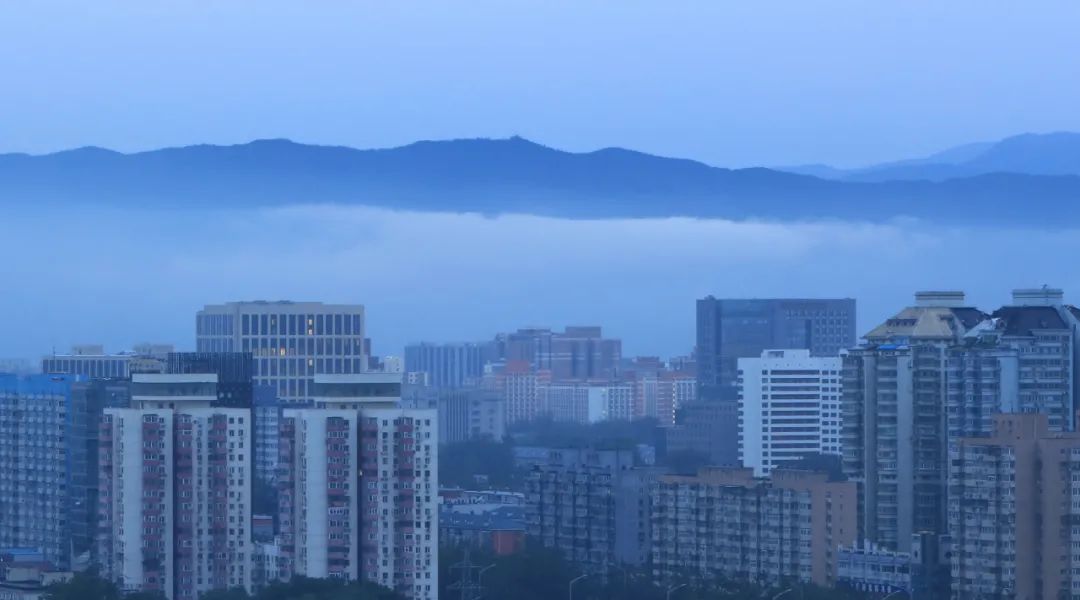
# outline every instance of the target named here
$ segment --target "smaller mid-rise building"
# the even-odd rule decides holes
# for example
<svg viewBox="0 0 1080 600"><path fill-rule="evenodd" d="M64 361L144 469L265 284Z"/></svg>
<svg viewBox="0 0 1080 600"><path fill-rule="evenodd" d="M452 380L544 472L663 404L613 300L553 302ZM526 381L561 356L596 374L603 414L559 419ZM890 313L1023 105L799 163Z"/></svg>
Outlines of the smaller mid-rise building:
<svg viewBox="0 0 1080 600"><path fill-rule="evenodd" d="M54 354L41 358L41 373L79 375L93 379L127 379L134 373L157 373L165 371L168 354L172 352L172 346L165 344L138 344L133 351L107 353L102 345L94 344L75 345L68 354Z"/></svg>
<svg viewBox="0 0 1080 600"><path fill-rule="evenodd" d="M751 468L713 468L704 470L695 476L662 475L653 483L651 509L652 566L655 577L667 582L689 576L702 579L713 579L720 576L746 580L763 585L775 585L788 581L812 582L821 585L832 585L836 575L836 547L853 543L857 537L856 490L854 483L829 480L825 473L776 469L769 479L755 478Z"/></svg>
<svg viewBox="0 0 1080 600"><path fill-rule="evenodd" d="M556 421L583 423L594 423L611 420L629 420L633 417L634 397L634 386L628 383L598 383L551 383L539 386L539 403L544 413Z"/></svg>
<svg viewBox="0 0 1080 600"><path fill-rule="evenodd" d="M975 600L992 597L1027 598L1049 600L1080 595L1080 549L1080 472L1080 432L1053 432L1053 416L1029 413L996 415L993 436L959 439L950 450L948 520L951 545L952 597L957 600Z"/></svg>
<svg viewBox="0 0 1080 600"><path fill-rule="evenodd" d="M945 537L931 531L914 534L909 551L894 551L865 541L851 545L840 546L837 550L837 570L836 587L853 590L858 592L883 598L891 594L903 595L912 600L939 600L948 596L950 574L949 557Z"/></svg>
<svg viewBox="0 0 1080 600"><path fill-rule="evenodd" d="M635 467L635 453L631 450L605 450L569 448L548 451L546 463L534 465L527 477L525 510L527 534L537 543L560 552L564 558L587 573L606 577L613 568L642 565L647 562L649 542L649 486L656 473L653 469Z"/></svg>
<svg viewBox="0 0 1080 600"><path fill-rule="evenodd" d="M811 454L840 455L841 409L841 359L837 357L813 357L808 350L764 350L758 358L738 358L739 378L738 456L743 466L753 468L756 476L767 476L773 469Z"/></svg>

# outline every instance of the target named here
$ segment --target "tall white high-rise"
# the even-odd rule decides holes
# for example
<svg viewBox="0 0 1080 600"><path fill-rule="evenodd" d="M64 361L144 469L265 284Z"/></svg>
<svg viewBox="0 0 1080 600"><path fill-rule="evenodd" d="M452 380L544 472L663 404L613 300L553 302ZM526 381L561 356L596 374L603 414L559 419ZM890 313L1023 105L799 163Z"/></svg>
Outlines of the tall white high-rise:
<svg viewBox="0 0 1080 600"><path fill-rule="evenodd" d="M241 587L251 591L251 413L250 409L217 407L216 374L135 374L132 381L131 408L106 408L101 426L99 464L99 558L104 575L128 591L158 591L171 600L195 600L205 591Z"/></svg>
<svg viewBox="0 0 1080 600"><path fill-rule="evenodd" d="M326 577L369 580L415 599L436 599L438 592L438 435L437 410L400 408L401 373L367 373L346 375L317 375L314 380L313 407L283 411L278 480L282 554L285 558L283 576Z"/></svg>
<svg viewBox="0 0 1080 600"><path fill-rule="evenodd" d="M365 347L364 307L360 305L332 305L319 302L254 301L205 306L196 316L196 332L197 350L201 352L251 352L254 358L254 384L274 386L283 405L301 403L311 399L315 374L346 374L366 372L368 351Z"/></svg>
<svg viewBox="0 0 1080 600"><path fill-rule="evenodd" d="M840 411L842 363L840 357L814 357L806 349L764 350L758 358L738 358L739 412L738 456L744 467L753 467L755 476L767 476L773 468L810 454L827 454L840 455L841 416Z"/></svg>

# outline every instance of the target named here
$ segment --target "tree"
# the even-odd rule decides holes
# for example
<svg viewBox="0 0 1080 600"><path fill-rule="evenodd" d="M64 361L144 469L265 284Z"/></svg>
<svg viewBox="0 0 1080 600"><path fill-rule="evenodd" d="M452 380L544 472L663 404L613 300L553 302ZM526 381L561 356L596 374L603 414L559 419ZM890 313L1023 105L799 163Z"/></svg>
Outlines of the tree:
<svg viewBox="0 0 1080 600"><path fill-rule="evenodd" d="M205 593L200 596L199 600L250 600L250 595L242 588L238 587L225 590L215 590Z"/></svg>
<svg viewBox="0 0 1080 600"><path fill-rule="evenodd" d="M76 573L71 579L66 582L54 584L48 587L43 596L43 600L120 600L121 592L114 583L102 578L94 571Z"/></svg>
<svg viewBox="0 0 1080 600"><path fill-rule="evenodd" d="M487 439L477 439L443 445L439 452L439 472L440 484L465 488L471 488L477 485L476 475L481 475L487 478L487 486L492 488L507 489L518 489L520 476L515 467L512 448L508 443L491 441Z"/></svg>

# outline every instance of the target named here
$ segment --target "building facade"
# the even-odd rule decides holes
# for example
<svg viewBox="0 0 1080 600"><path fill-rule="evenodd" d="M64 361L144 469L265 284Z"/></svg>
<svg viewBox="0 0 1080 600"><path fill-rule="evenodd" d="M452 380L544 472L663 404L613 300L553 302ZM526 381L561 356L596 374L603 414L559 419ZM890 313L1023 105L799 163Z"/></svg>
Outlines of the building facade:
<svg viewBox="0 0 1080 600"><path fill-rule="evenodd" d="M201 352L250 352L254 358L254 384L274 386L282 403L288 405L302 404L311 398L315 374L335 374L360 373L368 370L368 356L365 343L364 309L363 305L334 305L315 302L256 302L233 302L221 305L208 305L196 314L196 351Z"/></svg>
<svg viewBox="0 0 1080 600"><path fill-rule="evenodd" d="M485 345L484 354L485 362L504 364L515 362L526 362L532 371L549 371L553 379L558 381L612 378L617 374L622 352L621 339L604 338L600 326L567 326L562 333L546 328L524 328L512 333L498 335L491 343Z"/></svg>
<svg viewBox="0 0 1080 600"><path fill-rule="evenodd" d="M434 599L438 593L438 427L436 410L401 408L401 373L369 373L357 375L328 375L315 377L313 405L309 408L285 409L282 414L278 482L279 512L283 577L301 576L369 580L416 599Z"/></svg>
<svg viewBox="0 0 1080 600"><path fill-rule="evenodd" d="M993 431L993 414L1020 412L1046 414L1051 430L1068 431L1076 429L1078 346L1080 342L1080 322L1077 308L1063 304L1063 291L1051 288L1014 290L1012 303L997 310L966 334L948 353L948 433L951 438L991 435Z"/></svg>
<svg viewBox="0 0 1080 600"><path fill-rule="evenodd" d="M587 573L607 577L614 568L645 564L648 559L649 535L649 486L655 472L647 469L634 468L634 452L629 450L598 450L569 448L549 451L546 463L534 465L527 475L525 513L527 534L539 544L557 550L567 560Z"/></svg>
<svg viewBox="0 0 1080 600"><path fill-rule="evenodd" d="M171 352L167 355L165 372L175 374L206 374L211 373L217 376L217 405L251 408L254 400L254 360L251 352Z"/></svg>
<svg viewBox="0 0 1080 600"><path fill-rule="evenodd" d="M501 394L504 402L507 425L534 420L546 414L546 409L541 401L539 388L551 381L551 375L549 371L536 372L531 369L529 363L522 361L515 361L507 364L504 369L493 377L493 388Z"/></svg>
<svg viewBox="0 0 1080 600"><path fill-rule="evenodd" d="M851 299L717 299L710 296L697 301L697 375L703 398L734 401L737 396L737 359L758 357L764 350L774 348L807 349L812 356L837 356L841 350L855 346L855 301Z"/></svg>
<svg viewBox="0 0 1080 600"><path fill-rule="evenodd" d="M927 532L944 533L947 471L946 402L947 351L989 315L965 305L963 292L917 292L915 302L865 335L866 343L849 351L843 358L841 447L845 474L859 486L860 537L891 550L903 550L914 533Z"/></svg>
<svg viewBox="0 0 1080 600"><path fill-rule="evenodd" d="M757 358L739 358L739 460L743 466L752 468L756 476L768 475L773 468L811 454L840 454L840 381L841 361L839 357L811 357L809 350L766 350Z"/></svg>
<svg viewBox="0 0 1080 600"><path fill-rule="evenodd" d="M538 390L538 402L542 416L548 416L556 421L581 423L585 424L613 420L630 420L633 416L635 389L631 383L556 383L552 382L540 386Z"/></svg>
<svg viewBox="0 0 1080 600"><path fill-rule="evenodd" d="M106 408L100 425L98 528L98 560L103 576L117 583L125 591L157 592L172 600L195 600L210 590L239 587L252 590L251 549L252 422L250 409L218 406L215 374L137 374L133 376L131 408Z"/></svg>
<svg viewBox="0 0 1080 600"><path fill-rule="evenodd" d="M252 407L253 435L254 477L260 482L274 486L276 482L278 470L280 425L282 409L276 395L276 387L255 385L253 391L253 403Z"/></svg>
<svg viewBox="0 0 1080 600"><path fill-rule="evenodd" d="M92 379L125 379L130 377L132 373L164 372L167 354L172 352L172 346L164 344L139 344L130 352L106 353L102 345L87 344L74 346L69 354L54 354L41 358L41 372L47 374L65 374L80 375Z"/></svg>
<svg viewBox="0 0 1080 600"><path fill-rule="evenodd" d="M1047 600L1080 597L1080 450L1080 433L1052 431L1050 415L1029 413L996 416L993 436L958 440L950 451L949 510L953 598L960 600L987 598L1026 598Z"/></svg>
<svg viewBox="0 0 1080 600"><path fill-rule="evenodd" d="M811 582L821 585L833 585L836 573L836 547L855 542L857 531L855 485L848 482L831 482L825 474L777 469L769 480L755 479L751 469L706 469L696 476L660 476L653 485L651 511L652 567L654 576L662 581L678 581L687 576L707 581L722 576L773 586L790 581Z"/></svg>
<svg viewBox="0 0 1080 600"><path fill-rule="evenodd" d="M0 546L38 549L46 561L62 569L71 568L72 564L88 562L96 528L97 476L97 424L107 398L106 390L78 375L49 374L23 376L0 373Z"/></svg>
<svg viewBox="0 0 1080 600"><path fill-rule="evenodd" d="M456 388L475 384L483 375L484 366L483 357L483 348L480 344L470 343L444 344L419 343L406 346L404 357L404 371L410 373L427 373L427 385L442 388Z"/></svg>

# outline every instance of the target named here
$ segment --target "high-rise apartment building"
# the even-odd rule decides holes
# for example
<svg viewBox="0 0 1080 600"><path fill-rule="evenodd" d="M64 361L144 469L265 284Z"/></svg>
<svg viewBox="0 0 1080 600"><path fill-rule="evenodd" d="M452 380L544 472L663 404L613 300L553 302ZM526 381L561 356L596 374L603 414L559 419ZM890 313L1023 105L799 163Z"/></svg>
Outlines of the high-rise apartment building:
<svg viewBox="0 0 1080 600"><path fill-rule="evenodd" d="M438 593L438 427L436 410L401 408L401 373L370 373L315 376L312 407L287 409L282 414L278 484L282 563L281 576L327 577L370 580L414 599L434 599Z"/></svg>
<svg viewBox="0 0 1080 600"><path fill-rule="evenodd" d="M739 433L738 437L739 459L742 465L753 469L756 476L768 475L772 469L810 454L840 454L840 383L841 357L811 357L809 350L766 350L757 358L740 358L738 362L739 372Z"/></svg>
<svg viewBox="0 0 1080 600"><path fill-rule="evenodd" d="M254 358L254 384L274 386L282 403L288 405L302 404L311 398L315 374L341 374L360 373L368 370L368 357L365 344L364 309L363 305L333 305L316 302L256 302L233 302L221 305L208 305L196 314L196 348L198 352L250 352Z"/></svg>
<svg viewBox="0 0 1080 600"><path fill-rule="evenodd" d="M620 380L633 386L634 398L632 413L632 418L655 418L660 426L667 427L674 425L677 411L682 407L693 403L697 397L697 382L692 373L670 370L661 364L651 365L643 365L638 361L620 374Z"/></svg>
<svg viewBox="0 0 1080 600"><path fill-rule="evenodd" d="M559 381L610 378L616 376L621 358L621 339L603 338L601 326L567 326L563 332L555 332L547 328L528 328L497 336L495 340L486 346L488 361L504 363L519 362L527 363L533 371L549 371L553 379Z"/></svg>
<svg viewBox="0 0 1080 600"><path fill-rule="evenodd" d="M404 371L410 373L424 373L428 375L427 384L438 388L457 388L474 384L484 375L483 345L471 343L445 344L420 343L405 346Z"/></svg>
<svg viewBox="0 0 1080 600"><path fill-rule="evenodd" d="M97 471L97 425L104 404L110 401L111 394L101 382L90 382L78 375L51 374L23 376L0 373L0 547L38 548L45 560L61 568L71 568L78 563L87 564L96 529Z"/></svg>
<svg viewBox="0 0 1080 600"><path fill-rule="evenodd" d="M652 470L634 468L634 452L629 450L600 450L571 448L552 451L545 462L534 466L526 478L526 532L544 546L559 551L565 559L588 573L607 577L614 568L645 564L648 558L649 538L649 485L655 474Z"/></svg>
<svg viewBox="0 0 1080 600"><path fill-rule="evenodd" d="M546 414L546 410L541 401L539 389L551 381L550 372L546 371L537 372L531 369L529 363L522 361L514 361L506 364L503 370L492 377L493 381L492 388L501 394L505 402L506 420L507 425L520 422L531 421Z"/></svg>
<svg viewBox="0 0 1080 600"><path fill-rule="evenodd" d="M997 310L966 334L948 353L947 377L948 433L951 439L992 434L994 414L1017 412L1046 414L1051 430L1074 430L1079 384L1076 374L1080 357L1080 309L1063 304L1063 293L1060 289L1040 288L1014 290L1012 303Z"/></svg>
<svg viewBox="0 0 1080 600"><path fill-rule="evenodd" d="M1054 600L1080 597L1080 449L1080 433L1051 431L1048 414L1026 414L996 415L993 436L957 440L950 452L948 520L951 541L952 597L957 600L978 600L988 598L1024 598L1036 600Z"/></svg>
<svg viewBox="0 0 1080 600"><path fill-rule="evenodd" d="M486 439L501 441L505 434L505 403L497 391L474 387L466 388L438 389L421 386L406 385L402 403L402 407L436 409L438 413L440 443L453 443L476 439Z"/></svg>
<svg viewBox="0 0 1080 600"><path fill-rule="evenodd" d="M892 550L904 550L916 532L945 532L945 494L947 466L946 405L948 350L989 315L965 305L963 292L919 292L914 306L907 307L865 335L866 344L851 350L843 357L841 442L844 472L859 486L860 537Z"/></svg>
<svg viewBox="0 0 1080 600"><path fill-rule="evenodd" d="M738 359L758 357L764 350L777 348L809 350L812 356L837 356L841 350L855 346L855 299L718 299L711 296L697 301L697 329L696 352L698 379L703 399L736 400Z"/></svg>
<svg viewBox="0 0 1080 600"><path fill-rule="evenodd" d="M836 574L836 548L857 540L856 491L854 483L829 481L826 474L776 469L769 480L755 479L751 469L714 469L705 469L696 476L661 475L653 485L651 509L652 565L654 576L662 580L679 580L687 576L709 579L720 577L747 579L765 586L794 581L831 585Z"/></svg>
<svg viewBox="0 0 1080 600"><path fill-rule="evenodd" d="M98 560L104 576L118 583L124 591L156 591L171 600L195 600L206 591L241 587L251 591L251 551L252 420L250 409L218 406L215 374L134 374L130 408L106 408L100 427Z"/></svg>
<svg viewBox="0 0 1080 600"><path fill-rule="evenodd" d="M611 420L622 420L629 421L633 416L635 387L631 384L614 382L610 383L592 382L570 383L551 383L540 384L538 391L538 400L543 415L549 416L556 421L583 423L594 423Z"/></svg>

